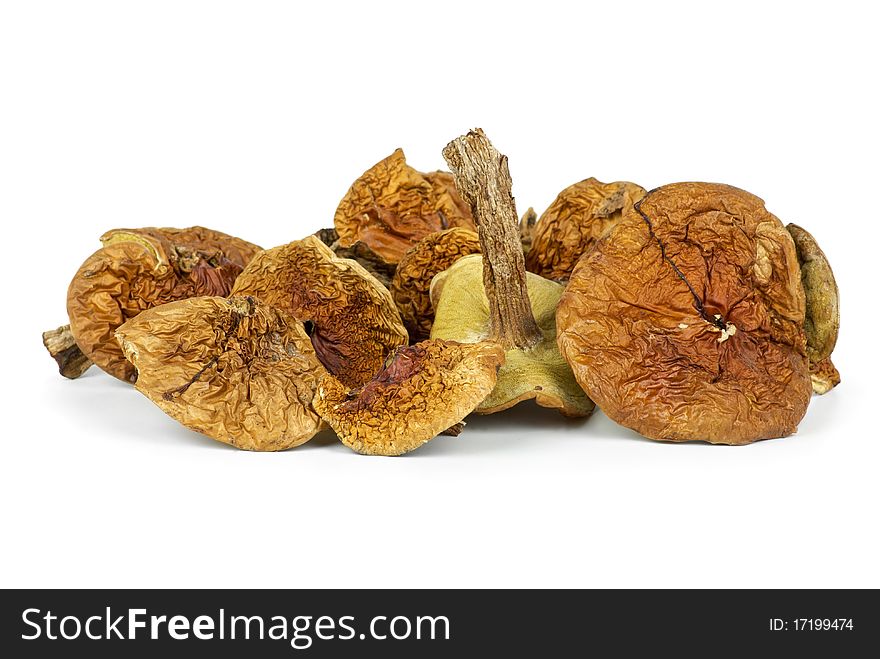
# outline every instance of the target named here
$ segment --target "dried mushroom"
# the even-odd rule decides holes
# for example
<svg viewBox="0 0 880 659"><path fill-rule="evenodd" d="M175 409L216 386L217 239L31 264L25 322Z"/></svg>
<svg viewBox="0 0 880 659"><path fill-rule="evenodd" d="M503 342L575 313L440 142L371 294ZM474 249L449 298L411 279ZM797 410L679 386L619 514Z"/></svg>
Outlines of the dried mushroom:
<svg viewBox="0 0 880 659"><path fill-rule="evenodd" d="M491 413L508 408L524 400L533 399L540 405L557 409L567 416L588 416L594 406L578 385L556 346L555 306L562 292L562 286L526 272L507 159L494 148L480 129L452 141L443 152L463 197L470 203L478 228L482 255L466 256L436 278L431 294L436 311L430 338L469 342L488 340L500 343L505 349L506 362L499 372L496 387L477 408L478 413Z"/></svg>
<svg viewBox="0 0 880 659"><path fill-rule="evenodd" d="M813 392L820 395L825 394L839 384L841 380L839 372L830 359L830 357L816 363L810 362L810 375L812 384Z"/></svg>
<svg viewBox="0 0 880 659"><path fill-rule="evenodd" d="M788 224L786 228L794 241L800 266L802 284L804 289L806 302L805 331L807 344L807 353L813 374L814 393L823 394L841 382L839 374L829 358L836 344L840 325L838 288L829 263L825 255L811 234L795 224Z"/></svg>
<svg viewBox="0 0 880 659"><path fill-rule="evenodd" d="M391 288L391 282L396 270L396 265L387 263L367 245L361 242L357 242L350 247L342 247L339 241L338 233L332 227L317 231L315 235L335 253L337 257L355 260L387 288Z"/></svg>
<svg viewBox="0 0 880 659"><path fill-rule="evenodd" d="M391 292L410 337L410 341L414 343L428 338L433 324L434 312L430 298L431 281L435 275L448 268L463 256L481 252L477 232L461 228L454 228L431 234L424 238L406 252L397 267L391 286Z"/></svg>
<svg viewBox="0 0 880 659"><path fill-rule="evenodd" d="M529 207L520 220L519 229L520 235L520 239L524 253L527 254L531 247L533 242L536 229L537 215L533 208Z"/></svg>
<svg viewBox="0 0 880 659"><path fill-rule="evenodd" d="M101 237L102 247L85 261L72 280L68 289L67 306L71 333L76 345L85 357L113 376L125 381L134 382L135 369L125 359L114 337L115 330L126 321L147 309L169 302L202 295L228 295L236 277L259 248L250 243L201 226L184 229L152 228L111 230Z"/></svg>
<svg viewBox="0 0 880 659"><path fill-rule="evenodd" d="M59 373L63 376L70 379L76 379L92 366L92 361L87 358L77 346L69 325L65 325L53 330L43 332L42 337L44 346L59 366Z"/></svg>
<svg viewBox="0 0 880 659"><path fill-rule="evenodd" d="M354 182L340 203L335 214L334 223L342 247L351 247L360 240L389 263L396 264L408 249L430 233L454 227L474 228L469 208L462 200L455 188L451 175L445 172L421 173L406 164L404 153L398 148L394 153L373 166Z"/></svg>
<svg viewBox="0 0 880 659"><path fill-rule="evenodd" d="M526 269L546 278L561 281L567 281L579 258L586 252L612 227L619 222L625 212L647 192L642 187L628 182L603 183L593 178L588 178L564 189L538 220L526 258Z"/></svg>
<svg viewBox="0 0 880 659"><path fill-rule="evenodd" d="M247 450L274 451L295 447L309 440L322 426L321 419L310 406L318 383L325 373L300 322L284 312L247 297L197 297L168 304L145 311L121 326L115 333L124 353L138 371L136 388L177 421L216 440Z"/></svg>
<svg viewBox="0 0 880 659"><path fill-rule="evenodd" d="M252 296L272 306L283 310L305 323L318 358L328 371L350 387L360 386L372 378L382 367L387 356L394 348L408 343L408 336L389 292L383 285L354 260L338 258L317 236L309 236L302 240L264 251L257 255L237 279L231 294L241 296Z"/></svg>
<svg viewBox="0 0 880 659"><path fill-rule="evenodd" d="M359 453L374 455L401 455L417 448L450 427L455 435L460 428L459 424L494 387L498 368L504 359L504 353L499 345L489 342L469 344L435 340L429 340L410 346L398 348L389 359L388 365L371 380L353 391L333 376L327 376L320 382L313 406L335 431L343 443Z"/></svg>
<svg viewBox="0 0 880 659"><path fill-rule="evenodd" d="M650 438L675 441L704 440L712 443L739 444L792 434L808 408L811 386L804 331L805 301L794 243L780 221L766 210L762 200L742 190L720 184L683 183L664 186L649 193L578 262L556 312L560 347L584 390L611 419Z"/></svg>

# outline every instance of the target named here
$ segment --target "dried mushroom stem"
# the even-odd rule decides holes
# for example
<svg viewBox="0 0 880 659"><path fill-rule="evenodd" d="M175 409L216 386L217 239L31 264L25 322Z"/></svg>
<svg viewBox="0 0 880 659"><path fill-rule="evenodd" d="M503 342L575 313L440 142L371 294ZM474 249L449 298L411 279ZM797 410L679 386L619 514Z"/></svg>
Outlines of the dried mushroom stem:
<svg viewBox="0 0 880 659"><path fill-rule="evenodd" d="M42 337L44 346L58 364L60 374L69 379L75 379L82 375L92 364L91 360L81 351L74 338L69 324L53 330L43 332Z"/></svg>
<svg viewBox="0 0 880 659"><path fill-rule="evenodd" d="M505 349L518 348L532 348L544 338L535 320L527 293L525 263L507 158L496 150L480 128L449 143L443 151L444 158L452 171L458 191L471 208L478 231L484 263L483 277L490 308L490 338L502 344Z"/></svg>

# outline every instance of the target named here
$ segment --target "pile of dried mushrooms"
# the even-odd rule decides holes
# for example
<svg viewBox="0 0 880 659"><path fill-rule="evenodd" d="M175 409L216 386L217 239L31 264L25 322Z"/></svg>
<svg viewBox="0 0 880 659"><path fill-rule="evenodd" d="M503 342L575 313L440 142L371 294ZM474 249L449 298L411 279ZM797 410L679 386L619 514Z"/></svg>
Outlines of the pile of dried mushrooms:
<svg viewBox="0 0 880 659"><path fill-rule="evenodd" d="M452 141L442 152L451 172L422 173L408 165L400 148L354 181L335 212L334 227L269 250L205 227L116 229L101 236L102 247L81 265L67 290L68 324L42 335L63 376L74 380L93 364L133 386L178 422L214 439L246 450L273 451L298 447L329 426L350 449L362 454L402 455L441 435L459 435L469 413L492 414L531 399L568 417L588 417L596 405L612 420L653 440L742 444L794 434L813 394L825 394L841 381L830 359L839 329L838 290L827 259L811 234L768 213L761 198L731 186L706 183L673 183L649 191L631 182L602 183L591 177L564 189L538 220L531 209L518 220L506 159L478 128Z"/></svg>

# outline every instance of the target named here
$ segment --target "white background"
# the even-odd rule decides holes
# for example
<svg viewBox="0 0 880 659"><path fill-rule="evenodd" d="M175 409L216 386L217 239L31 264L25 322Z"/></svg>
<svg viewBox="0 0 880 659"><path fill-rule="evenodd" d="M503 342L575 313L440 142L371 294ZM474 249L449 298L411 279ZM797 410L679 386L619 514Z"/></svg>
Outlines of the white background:
<svg viewBox="0 0 880 659"><path fill-rule="evenodd" d="M521 3L444 3L6 2L0 11L0 218L3 232L2 395L3 431L0 464L0 586L230 587L429 586L806 586L878 587L877 284L878 206L878 16L871 3ZM727 181L763 197L772 213L812 230L833 262L842 294L843 325L835 357L844 384L813 402L795 437L737 448L653 443L616 426L600 414L576 423L529 405L472 421L460 438L439 438L410 456L395 459L358 457L329 435L280 455L238 452L180 427L136 391L94 369L79 381L62 380L40 342L40 331L64 323L66 284L104 231L115 227L208 225L269 247L329 226L338 201L356 176L399 145L422 171L444 167L440 151L451 138L480 125L509 160L519 207L543 210L564 186L588 176L635 181L648 188L679 180Z"/></svg>

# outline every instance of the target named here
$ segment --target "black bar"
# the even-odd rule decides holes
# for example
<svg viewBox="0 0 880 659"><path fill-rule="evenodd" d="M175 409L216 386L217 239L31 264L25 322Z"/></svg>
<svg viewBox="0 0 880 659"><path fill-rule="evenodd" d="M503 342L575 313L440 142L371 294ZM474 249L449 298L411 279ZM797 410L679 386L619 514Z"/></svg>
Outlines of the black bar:
<svg viewBox="0 0 880 659"><path fill-rule="evenodd" d="M270 590L7 590L0 593L0 646L5 657L53 657L81 651L90 657L190 657L228 651L247 657L346 656L379 653L387 657L442 657L469 650L542 656L571 656L572 651L608 656L608 650L627 656L650 649L679 656L715 656L736 651L827 651L839 656L879 640L880 602L874 590L563 590ZM172 639L167 622L174 616L185 616L174 624L177 636L188 634L187 640ZM134 640L119 640L118 635L128 636L131 618L146 625L134 628ZM85 637L87 619L92 636L111 636L111 640L91 640ZM67 616L63 632L78 639L61 639L61 619ZM261 624L263 640L243 638L246 626L253 638L259 635ZM287 638L275 640L268 638L271 629ZM198 633L213 640L197 639L195 625L199 616ZM252 618L247 624L233 615ZM156 640L151 639L154 615ZM290 645L295 634L298 650ZM130 609L146 610L132 616ZM38 639L22 639L39 633Z"/></svg>

